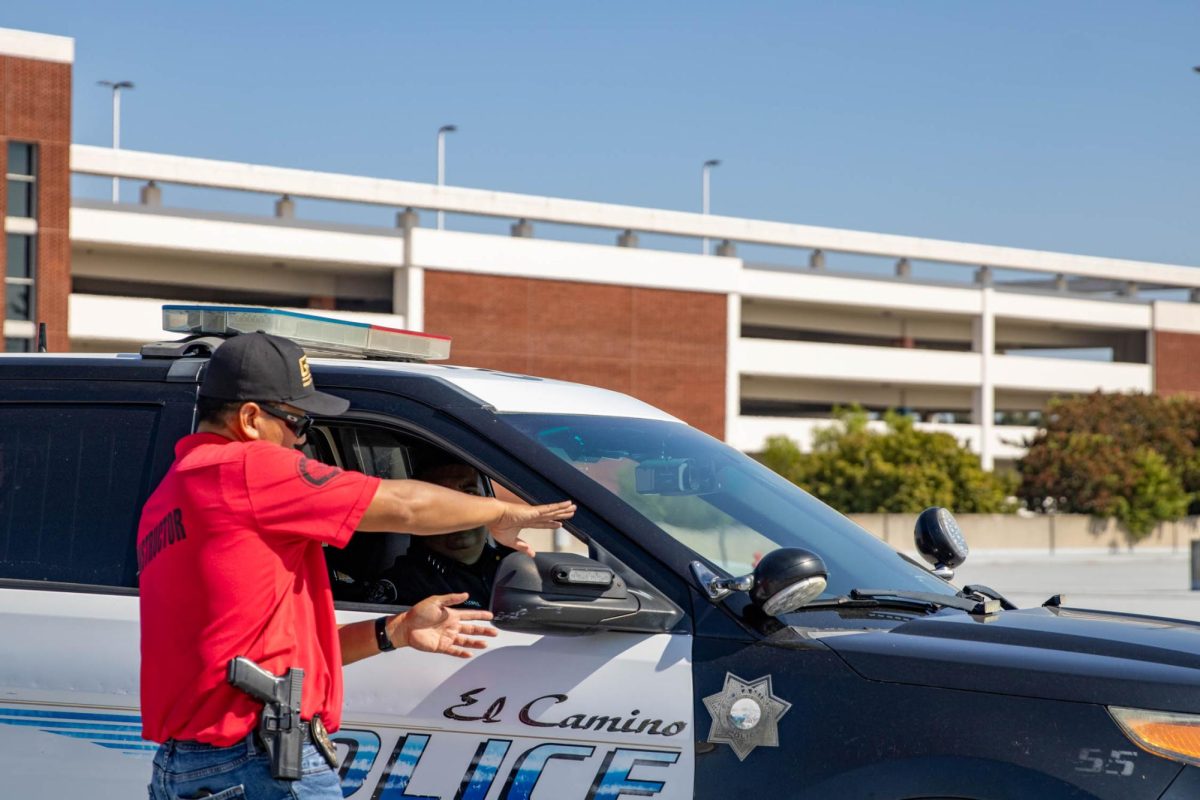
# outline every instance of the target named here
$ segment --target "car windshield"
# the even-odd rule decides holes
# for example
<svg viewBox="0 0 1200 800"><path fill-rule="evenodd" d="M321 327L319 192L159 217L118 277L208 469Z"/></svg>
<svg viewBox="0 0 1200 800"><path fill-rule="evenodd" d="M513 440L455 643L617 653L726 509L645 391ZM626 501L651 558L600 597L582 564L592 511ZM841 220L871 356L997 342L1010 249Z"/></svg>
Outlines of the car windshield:
<svg viewBox="0 0 1200 800"><path fill-rule="evenodd" d="M619 498L670 536L732 575L748 573L765 553L780 547L800 547L820 555L829 570L829 583L823 598L843 596L855 588L893 589L953 594L956 589L913 563L839 513L744 454L682 423L657 420L574 415L504 414L501 418Z"/></svg>

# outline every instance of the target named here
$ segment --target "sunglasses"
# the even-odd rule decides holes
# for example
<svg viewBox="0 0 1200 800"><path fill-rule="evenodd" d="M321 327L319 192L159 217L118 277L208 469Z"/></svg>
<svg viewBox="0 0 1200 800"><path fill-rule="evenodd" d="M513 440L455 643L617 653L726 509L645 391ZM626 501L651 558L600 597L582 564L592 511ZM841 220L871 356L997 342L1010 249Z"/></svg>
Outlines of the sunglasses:
<svg viewBox="0 0 1200 800"><path fill-rule="evenodd" d="M304 438L311 428L314 422L312 417L305 415L297 415L276 407L259 402L259 407L267 414L283 421L298 439Z"/></svg>

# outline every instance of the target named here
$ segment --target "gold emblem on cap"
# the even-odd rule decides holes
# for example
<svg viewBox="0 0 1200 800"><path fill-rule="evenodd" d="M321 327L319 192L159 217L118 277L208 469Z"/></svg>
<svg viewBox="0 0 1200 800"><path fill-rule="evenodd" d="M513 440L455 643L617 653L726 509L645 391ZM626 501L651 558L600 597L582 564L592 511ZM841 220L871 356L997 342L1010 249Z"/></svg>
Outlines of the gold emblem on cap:
<svg viewBox="0 0 1200 800"><path fill-rule="evenodd" d="M310 369L306 355L300 355L299 360L300 374L302 386L307 387L311 386L313 382Z"/></svg>

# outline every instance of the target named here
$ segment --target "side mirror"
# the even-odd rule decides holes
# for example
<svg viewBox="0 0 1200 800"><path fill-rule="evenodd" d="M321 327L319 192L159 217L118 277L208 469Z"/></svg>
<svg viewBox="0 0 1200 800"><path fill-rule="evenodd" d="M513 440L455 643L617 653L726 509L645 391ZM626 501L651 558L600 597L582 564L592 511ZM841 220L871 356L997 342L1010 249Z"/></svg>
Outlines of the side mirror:
<svg viewBox="0 0 1200 800"><path fill-rule="evenodd" d="M577 553L539 553L534 559L519 553L510 554L500 563L491 595L491 609L496 627L505 630L545 633L549 631L583 633L601 630L616 630L659 633L669 631L679 619L681 613L673 604L648 592L629 588L621 577L610 567Z"/></svg>
<svg viewBox="0 0 1200 800"><path fill-rule="evenodd" d="M828 572L823 560L812 552L799 548L778 548L762 557L751 574L733 578L720 578L700 562L692 562L691 567L693 575L712 601L718 601L735 591L749 591L752 602L768 616L778 616L792 612L806 605L822 593L827 586Z"/></svg>
<svg viewBox="0 0 1200 800"><path fill-rule="evenodd" d="M951 512L941 507L930 507L921 512L917 519L914 532L915 547L924 559L934 567L933 575L948 580L953 578L955 569L964 562L969 554L969 548L960 528Z"/></svg>
<svg viewBox="0 0 1200 800"><path fill-rule="evenodd" d="M828 571L822 559L814 553L798 548L781 548L767 553L754 568L755 583L750 593L752 599L768 616L777 616L797 610L810 602L822 593L827 585Z"/></svg>

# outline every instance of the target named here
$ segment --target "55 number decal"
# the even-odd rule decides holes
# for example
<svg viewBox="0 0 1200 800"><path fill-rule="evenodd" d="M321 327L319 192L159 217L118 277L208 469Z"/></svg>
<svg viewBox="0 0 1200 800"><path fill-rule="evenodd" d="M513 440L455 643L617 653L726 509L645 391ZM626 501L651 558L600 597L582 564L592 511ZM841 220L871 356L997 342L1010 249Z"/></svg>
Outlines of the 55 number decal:
<svg viewBox="0 0 1200 800"><path fill-rule="evenodd" d="M1112 775L1120 777L1128 777L1134 774L1138 752L1125 750L1106 750L1099 748L1084 748L1079 751L1079 755L1076 761L1075 772Z"/></svg>

